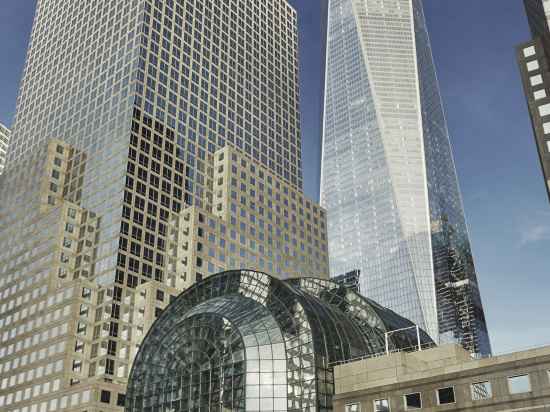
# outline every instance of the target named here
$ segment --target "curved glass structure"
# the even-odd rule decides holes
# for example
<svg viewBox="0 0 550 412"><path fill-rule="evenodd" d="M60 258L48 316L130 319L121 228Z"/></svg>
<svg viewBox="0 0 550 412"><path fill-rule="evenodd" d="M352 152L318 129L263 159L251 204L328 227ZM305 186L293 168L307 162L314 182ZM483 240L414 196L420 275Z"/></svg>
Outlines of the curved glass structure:
<svg viewBox="0 0 550 412"><path fill-rule="evenodd" d="M414 326L411 322L365 298L350 289L330 281L310 278L283 281L262 273L243 270L220 273L210 277L181 294L163 313L148 333L134 362L128 387L126 408L127 412L150 411L294 411L305 410L316 411L331 410L334 384L332 367L334 363L385 352L385 332ZM388 335L390 349L406 349L417 345L416 330L408 330L403 333ZM428 335L421 331L421 344L433 344Z"/></svg>

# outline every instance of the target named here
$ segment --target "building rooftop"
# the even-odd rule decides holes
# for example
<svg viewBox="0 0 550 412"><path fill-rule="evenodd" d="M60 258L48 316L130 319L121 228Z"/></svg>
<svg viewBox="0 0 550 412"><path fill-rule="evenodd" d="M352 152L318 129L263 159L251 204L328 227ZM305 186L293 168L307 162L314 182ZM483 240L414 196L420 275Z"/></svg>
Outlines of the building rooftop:
<svg viewBox="0 0 550 412"><path fill-rule="evenodd" d="M473 375L478 373L485 368L509 368L513 363L530 359L539 359L546 356L550 357L550 346L541 347L502 355L477 359L459 345L451 344L415 352L401 352L340 365L335 368L335 394L369 390L381 391L384 386L401 384L405 386L410 385L412 381L427 380L437 378L443 375L464 374L471 370Z"/></svg>

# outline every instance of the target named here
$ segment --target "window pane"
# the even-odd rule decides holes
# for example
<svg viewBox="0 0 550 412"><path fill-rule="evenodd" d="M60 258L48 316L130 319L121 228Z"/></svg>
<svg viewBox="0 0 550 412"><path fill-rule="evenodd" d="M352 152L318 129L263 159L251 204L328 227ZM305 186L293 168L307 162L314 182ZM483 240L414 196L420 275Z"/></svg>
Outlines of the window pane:
<svg viewBox="0 0 550 412"><path fill-rule="evenodd" d="M422 406L420 393L411 393L413 394L409 394L405 395L405 403L406 409L420 409Z"/></svg>
<svg viewBox="0 0 550 412"><path fill-rule="evenodd" d="M455 403L455 397L454 388L452 387L448 387L446 388L438 389L438 400L440 405L446 404Z"/></svg>
<svg viewBox="0 0 550 412"><path fill-rule="evenodd" d="M540 106L539 105L539 110L540 116L546 116L550 114L550 104L545 104Z"/></svg>
<svg viewBox="0 0 550 412"><path fill-rule="evenodd" d="M389 412L390 410L389 405L389 401L386 399L382 399L378 400L375 400L374 405L375 403L375 412Z"/></svg>
<svg viewBox="0 0 550 412"><path fill-rule="evenodd" d="M355 403L351 404L347 404L345 407L345 411L348 412L360 412L360 404L358 403Z"/></svg>
<svg viewBox="0 0 550 412"><path fill-rule="evenodd" d="M534 91L534 96L535 100L538 100L543 98L547 96L546 91L545 89L540 89L542 90L538 90Z"/></svg>
<svg viewBox="0 0 550 412"><path fill-rule="evenodd" d="M471 390L472 400L476 401L479 400L489 399L492 398L492 390L491 383L489 382L478 382L480 383L475 383L471 385Z"/></svg>
<svg viewBox="0 0 550 412"><path fill-rule="evenodd" d="M530 46L530 47L524 49L523 52L523 53L525 57L529 57L535 55L536 53L535 47L534 46Z"/></svg>
<svg viewBox="0 0 550 412"><path fill-rule="evenodd" d="M529 72L539 69L539 64L537 60L534 60L527 63L527 68Z"/></svg>
<svg viewBox="0 0 550 412"><path fill-rule="evenodd" d="M514 394L530 392L531 390L530 384L529 375L522 375L508 378L508 383L510 394Z"/></svg>
<svg viewBox="0 0 550 412"><path fill-rule="evenodd" d="M536 86L537 85L542 84L543 80L541 75L538 75L530 77L530 82L532 86Z"/></svg>

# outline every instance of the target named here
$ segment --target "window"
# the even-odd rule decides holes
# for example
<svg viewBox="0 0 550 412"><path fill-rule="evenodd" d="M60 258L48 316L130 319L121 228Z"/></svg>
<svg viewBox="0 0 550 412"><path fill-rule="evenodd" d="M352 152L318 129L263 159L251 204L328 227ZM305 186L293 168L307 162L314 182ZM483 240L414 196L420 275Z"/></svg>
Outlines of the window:
<svg viewBox="0 0 550 412"><path fill-rule="evenodd" d="M534 91L534 99L537 100L547 97L547 94L545 89L542 89Z"/></svg>
<svg viewBox="0 0 550 412"><path fill-rule="evenodd" d="M547 149L548 153L550 153L550 141L546 141Z"/></svg>
<svg viewBox="0 0 550 412"><path fill-rule="evenodd" d="M536 51L534 46L531 46L524 49L523 50L524 57L528 57L532 56L536 54Z"/></svg>
<svg viewBox="0 0 550 412"><path fill-rule="evenodd" d="M345 407L345 412L360 412L361 410L360 403L350 403L352 404L347 404Z"/></svg>
<svg viewBox="0 0 550 412"><path fill-rule="evenodd" d="M508 377L508 386L510 394L517 394L530 392L531 390L529 375L518 375L520 376Z"/></svg>
<svg viewBox="0 0 550 412"><path fill-rule="evenodd" d="M527 62L527 68L529 72L537 70L540 67L538 61L536 60L532 60L534 61Z"/></svg>
<svg viewBox="0 0 550 412"><path fill-rule="evenodd" d="M111 393L109 391L103 390L102 389L100 397L100 401L103 403L105 403L109 404L110 402Z"/></svg>
<svg viewBox="0 0 550 412"><path fill-rule="evenodd" d="M535 86L543 83L543 80L541 75L539 74L540 75L531 76L530 79L531 86Z"/></svg>
<svg viewBox="0 0 550 412"><path fill-rule="evenodd" d="M437 390L438 405L442 405L455 403L455 396L454 387L445 387L447 388L442 388Z"/></svg>
<svg viewBox="0 0 550 412"><path fill-rule="evenodd" d="M471 385L471 392L472 400L475 401L481 400L488 399L492 398L492 388L490 382L486 381L487 382L481 382L475 383Z"/></svg>
<svg viewBox="0 0 550 412"><path fill-rule="evenodd" d="M117 399L117 406L121 406L124 407L125 405L125 401L126 395L124 394L119 393Z"/></svg>
<svg viewBox="0 0 550 412"><path fill-rule="evenodd" d="M545 104L538 107L540 116L545 116L550 115L550 103Z"/></svg>
<svg viewBox="0 0 550 412"><path fill-rule="evenodd" d="M421 393L412 393L404 396L405 404L405 409L408 410L417 409L421 409L422 407Z"/></svg>
<svg viewBox="0 0 550 412"><path fill-rule="evenodd" d="M550 122L545 122L547 123L543 123L543 128L544 134L550 134Z"/></svg>
<svg viewBox="0 0 550 412"><path fill-rule="evenodd" d="M374 411L377 412L389 412L390 410L389 403L388 399L380 399L374 401Z"/></svg>

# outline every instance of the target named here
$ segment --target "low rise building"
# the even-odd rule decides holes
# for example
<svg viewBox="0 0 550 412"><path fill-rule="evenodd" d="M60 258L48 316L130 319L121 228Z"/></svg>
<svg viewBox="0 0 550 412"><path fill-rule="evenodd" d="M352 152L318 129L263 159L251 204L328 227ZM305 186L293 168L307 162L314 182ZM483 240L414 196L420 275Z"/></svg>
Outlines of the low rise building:
<svg viewBox="0 0 550 412"><path fill-rule="evenodd" d="M456 345L446 345L422 351L407 353L403 352L352 362L335 367L335 387L334 410L349 412L394 412L415 410L432 411L523 411L550 411L550 347L546 347L499 356L477 359L473 358L467 351Z"/></svg>

